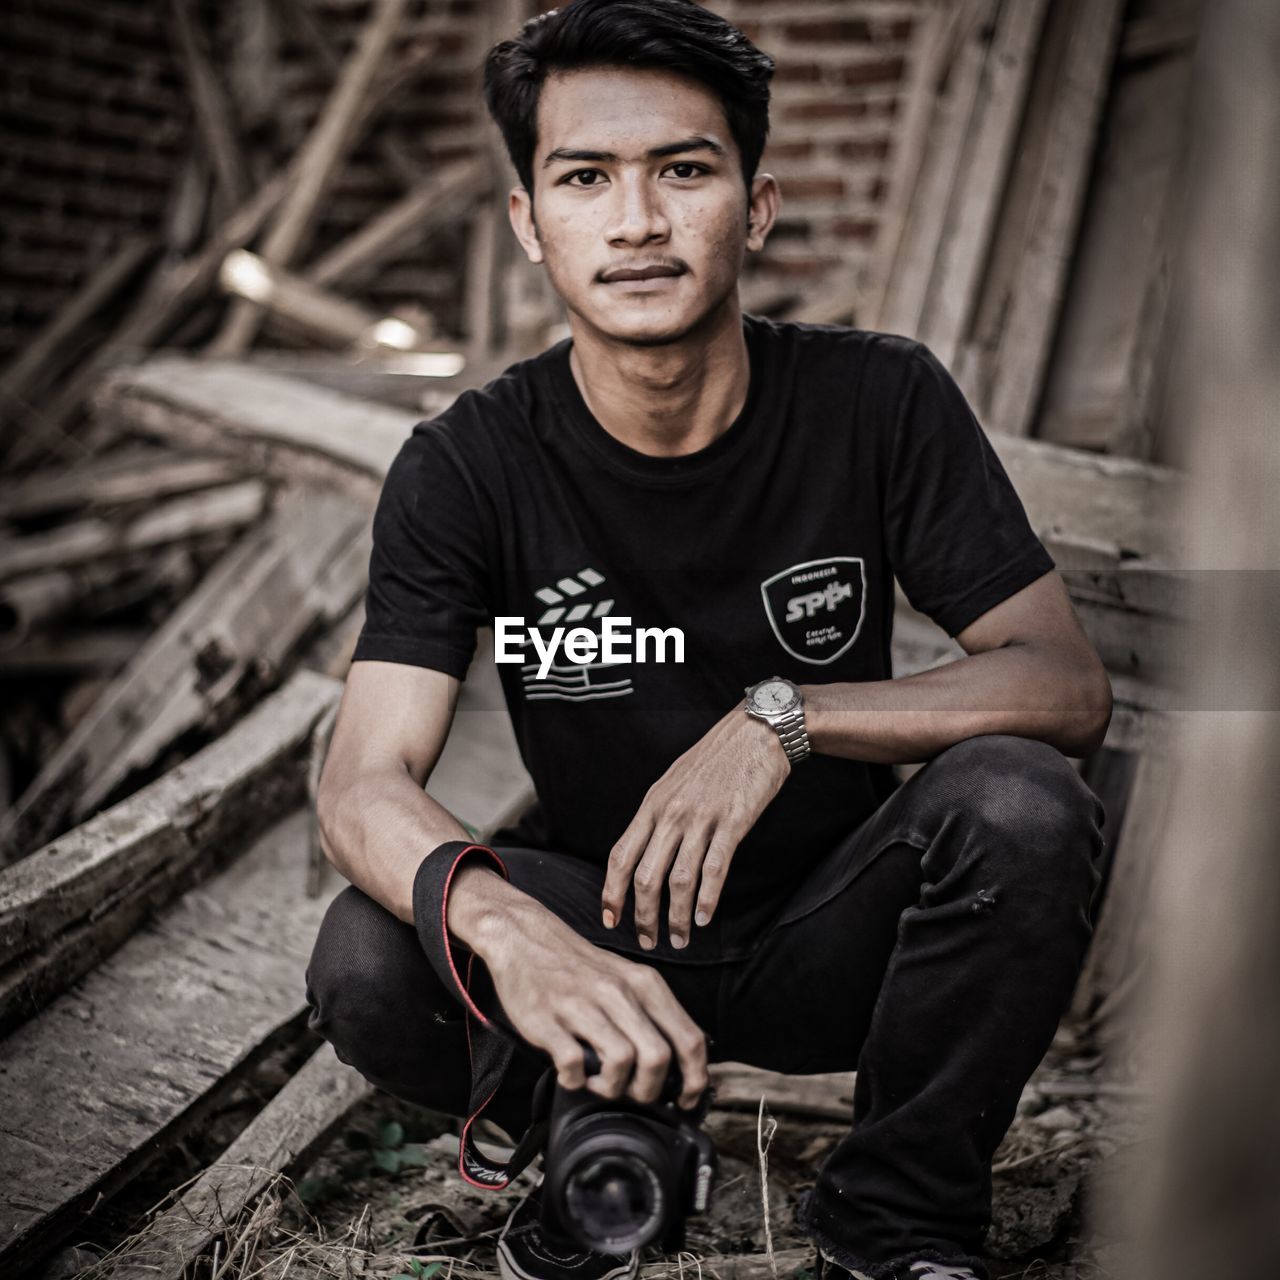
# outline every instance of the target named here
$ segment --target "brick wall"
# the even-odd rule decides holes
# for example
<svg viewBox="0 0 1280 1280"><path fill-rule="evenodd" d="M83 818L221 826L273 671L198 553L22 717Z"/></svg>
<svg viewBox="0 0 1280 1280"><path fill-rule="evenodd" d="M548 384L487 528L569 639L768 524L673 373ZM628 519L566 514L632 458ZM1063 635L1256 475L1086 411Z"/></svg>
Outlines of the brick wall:
<svg viewBox="0 0 1280 1280"><path fill-rule="evenodd" d="M168 5L151 0L9 0L0 21L6 49L0 89L0 361L57 309L96 262L125 236L142 232L161 236L195 137L185 79L169 39ZM785 207L767 252L752 268L764 285L802 289L840 264L864 261L876 231L903 72L923 0L717 0L715 6L777 59L772 138L764 163L782 182ZM238 134L255 182L301 143L332 83L295 16L302 4L339 55L348 51L370 9L370 0L206 0L196 12L236 110ZM400 47L430 30L437 44L431 70L381 118L378 133L393 131L409 154L426 168L469 151L481 110L477 72L490 37L492 7L484 0L416 0ZM466 259L466 223L461 220L360 285L362 297L381 310L415 302L433 312L446 333L461 328L457 265ZM404 189L387 170L372 137L363 143L326 204L312 247L317 252L360 225Z"/></svg>

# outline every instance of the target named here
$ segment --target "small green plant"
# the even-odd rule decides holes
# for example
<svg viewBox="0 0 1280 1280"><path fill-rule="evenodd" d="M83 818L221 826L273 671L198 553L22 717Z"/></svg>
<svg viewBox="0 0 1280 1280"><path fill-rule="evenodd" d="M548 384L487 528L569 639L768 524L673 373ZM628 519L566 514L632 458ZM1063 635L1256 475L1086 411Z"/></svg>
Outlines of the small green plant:
<svg viewBox="0 0 1280 1280"><path fill-rule="evenodd" d="M360 1130L352 1130L344 1135L344 1141L349 1149L368 1152L371 1159L369 1172L377 1170L394 1175L404 1168L425 1166L429 1161L424 1146L419 1143L406 1143L403 1126L396 1120L387 1120L380 1124L376 1136L372 1137Z"/></svg>
<svg viewBox="0 0 1280 1280"><path fill-rule="evenodd" d="M410 1271L406 1273L400 1273L393 1277L392 1280L430 1280L442 1266L441 1261L435 1261L429 1264L425 1265L416 1259L411 1259L408 1264Z"/></svg>

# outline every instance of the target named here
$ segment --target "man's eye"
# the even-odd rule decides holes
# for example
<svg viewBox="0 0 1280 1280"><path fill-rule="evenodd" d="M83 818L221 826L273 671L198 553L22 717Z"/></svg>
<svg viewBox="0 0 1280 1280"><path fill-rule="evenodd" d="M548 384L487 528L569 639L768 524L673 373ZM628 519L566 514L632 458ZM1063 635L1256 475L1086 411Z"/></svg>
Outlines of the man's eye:
<svg viewBox="0 0 1280 1280"><path fill-rule="evenodd" d="M597 180L603 177L602 173L598 170L590 169L585 169L571 173L565 178L565 182L572 185L591 186L600 185Z"/></svg>
<svg viewBox="0 0 1280 1280"><path fill-rule="evenodd" d="M685 179L695 177L708 171L704 166L691 162L678 162L668 167L670 171L676 178Z"/></svg>

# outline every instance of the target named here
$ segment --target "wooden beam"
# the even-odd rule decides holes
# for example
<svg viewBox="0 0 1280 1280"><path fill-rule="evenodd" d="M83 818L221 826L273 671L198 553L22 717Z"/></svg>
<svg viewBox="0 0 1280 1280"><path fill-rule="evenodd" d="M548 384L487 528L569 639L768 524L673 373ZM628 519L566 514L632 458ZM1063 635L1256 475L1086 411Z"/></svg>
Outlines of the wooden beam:
<svg viewBox="0 0 1280 1280"><path fill-rule="evenodd" d="M103 383L95 399L95 412L117 419L122 425L187 447L239 458L256 470L347 486L370 501L375 500L382 477L420 415L338 394L294 379L235 362L207 362L179 356L161 356L136 367L118 371Z"/></svg>
<svg viewBox="0 0 1280 1280"><path fill-rule="evenodd" d="M0 520L14 521L60 513L87 506L95 508L144 501L210 487L236 479L243 473L228 459L189 455L148 445L135 445L77 466L44 470L0 484Z"/></svg>
<svg viewBox="0 0 1280 1280"><path fill-rule="evenodd" d="M313 726L338 704L340 683L305 670L261 703L222 737L137 793L0 872L0 1036L9 1032L110 954L147 917L225 863L228 856L276 814L297 803L303 794L305 759Z"/></svg>
<svg viewBox="0 0 1280 1280"><path fill-rule="evenodd" d="M1047 8L1047 0L1023 0L1015 5L1001 5L983 65L977 103L964 138L944 234L940 242L916 336L927 343L944 365L951 366L970 323L1006 183Z"/></svg>
<svg viewBox="0 0 1280 1280"><path fill-rule="evenodd" d="M996 21L997 0L963 0L947 33L949 47L939 52L941 81L920 167L899 245L892 276L887 285L877 327L914 337L920 334L955 191L961 178L961 163L979 99L989 48L989 34Z"/></svg>
<svg viewBox="0 0 1280 1280"><path fill-rule="evenodd" d="M1054 79L1043 161L1023 233L1023 242L989 375L991 382L990 399L981 402L992 429L1015 435L1033 435L1033 425L1081 213L1104 101L1109 88L1124 0L1083 0L1070 9L1071 25L1062 62Z"/></svg>
<svg viewBox="0 0 1280 1280"><path fill-rule="evenodd" d="M0 541L0 580L107 560L194 538L215 531L240 529L255 522L265 509L269 489L261 480L242 480L171 499L125 519L91 517L63 524L49 530Z"/></svg>
<svg viewBox="0 0 1280 1280"><path fill-rule="evenodd" d="M0 1075L5 1079L5 1118L0 1137L0 1273L17 1276L67 1233L77 1228L97 1198L111 1194L207 1118L231 1081L298 1024L300 981L329 899L303 895L307 815L299 809L272 827L241 857L129 940L73 988L0 1043Z"/></svg>
<svg viewBox="0 0 1280 1280"><path fill-rule="evenodd" d="M351 1109L373 1095L376 1089L353 1068L338 1060L331 1046L325 1043L310 1058L230 1146L172 1206L153 1221L112 1268L112 1280L183 1280L186 1269L280 1173L306 1167Z"/></svg>
<svg viewBox="0 0 1280 1280"><path fill-rule="evenodd" d="M261 524L224 555L197 588L156 632L61 744L11 810L0 818L0 840L11 858L26 852L95 810L133 771L151 766L166 747L192 730L216 731L257 681L270 681L332 600L332 587L317 599L316 585L351 539L364 536L368 511L338 494L287 494L270 520ZM348 604L364 590L364 573L359 571L347 581Z"/></svg>
<svg viewBox="0 0 1280 1280"><path fill-rule="evenodd" d="M270 265L287 266L303 248L321 200L353 144L360 121L362 101L368 96L371 85L400 25L407 0L377 0L361 36L297 160L294 179L264 239L260 254ZM254 304L244 300L232 306L221 330L210 347L210 355L235 356L250 346L260 324L261 312Z"/></svg>

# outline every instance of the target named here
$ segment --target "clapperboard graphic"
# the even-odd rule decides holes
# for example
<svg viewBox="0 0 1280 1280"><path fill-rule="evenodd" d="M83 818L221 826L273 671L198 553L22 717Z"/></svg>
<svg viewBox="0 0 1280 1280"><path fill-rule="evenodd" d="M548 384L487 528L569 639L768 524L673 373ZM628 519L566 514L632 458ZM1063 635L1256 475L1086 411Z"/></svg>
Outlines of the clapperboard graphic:
<svg viewBox="0 0 1280 1280"><path fill-rule="evenodd" d="M631 667L630 663L608 663L600 661L583 664L555 663L540 677L540 662L532 661L521 665L522 682L526 700L555 700L582 701L625 696L634 692L630 677L620 675L620 670ZM540 630L557 627L587 626L609 615L615 603L611 598L582 599L602 596L606 577L588 566L572 576L561 577L553 586L540 587L535 593L537 599L547 607L535 624Z"/></svg>

